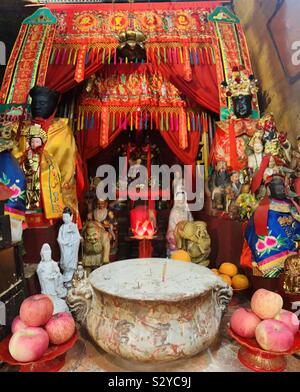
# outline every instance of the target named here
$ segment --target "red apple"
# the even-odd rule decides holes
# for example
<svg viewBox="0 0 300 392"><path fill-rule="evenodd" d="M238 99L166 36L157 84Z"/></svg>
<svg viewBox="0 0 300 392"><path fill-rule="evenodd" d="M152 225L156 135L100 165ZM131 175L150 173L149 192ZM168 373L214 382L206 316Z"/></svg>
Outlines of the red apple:
<svg viewBox="0 0 300 392"><path fill-rule="evenodd" d="M262 289L258 289L253 295L251 301L251 308L254 313L260 318L264 320L265 319L272 319L279 313L282 308L283 304L283 300L281 296L274 292L268 290Z"/></svg>
<svg viewBox="0 0 300 392"><path fill-rule="evenodd" d="M47 332L51 343L57 345L64 343L70 339L74 335L75 331L75 322L71 314L67 312L61 312L52 316L45 326Z"/></svg>
<svg viewBox="0 0 300 392"><path fill-rule="evenodd" d="M53 301L46 295L41 294L37 294L29 297L24 300L21 306L20 311L20 316L21 320L27 324L28 326L37 327L45 325L52 315L54 310Z"/></svg>
<svg viewBox="0 0 300 392"><path fill-rule="evenodd" d="M274 320L268 319L270 320L264 320L257 326L256 331L256 339L261 348L265 350L276 352L285 352L291 349L294 343L294 335L290 329L286 325L280 321Z"/></svg>
<svg viewBox="0 0 300 392"><path fill-rule="evenodd" d="M20 317L21 316L16 316L18 317L15 317L12 323L11 330L12 334L13 334L17 331L25 328L29 326L23 322Z"/></svg>
<svg viewBox="0 0 300 392"><path fill-rule="evenodd" d="M48 348L49 344L49 338L47 332L43 328L35 327L26 327L28 328L21 329L14 333L9 342L9 351L12 357L16 360L22 362L31 362L36 361L41 358Z"/></svg>
<svg viewBox="0 0 300 392"><path fill-rule="evenodd" d="M277 320L283 322L286 326L290 328L291 332L292 331L295 335L299 329L299 320L295 313L283 309L275 316L275 320Z"/></svg>
<svg viewBox="0 0 300 392"><path fill-rule="evenodd" d="M239 308L233 314L230 321L230 325L232 330L237 334L242 337L248 338L252 338L255 337L255 332L256 328L261 321L261 319L249 309Z"/></svg>

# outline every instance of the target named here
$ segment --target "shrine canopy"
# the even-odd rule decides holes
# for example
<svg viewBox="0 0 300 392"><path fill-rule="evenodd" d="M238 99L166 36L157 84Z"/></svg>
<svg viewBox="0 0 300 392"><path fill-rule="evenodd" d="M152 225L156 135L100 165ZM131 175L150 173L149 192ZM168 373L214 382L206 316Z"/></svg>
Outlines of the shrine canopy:
<svg viewBox="0 0 300 392"><path fill-rule="evenodd" d="M48 7L57 19L57 31L53 42L45 85L61 92L65 92L96 72L102 76L98 80L111 85L119 92L126 85L130 86L126 101L123 94L116 94L111 91L105 99L85 97L80 103L77 126L77 140L81 154L85 160L95 155L99 150L109 145L119 133L128 126L132 129L146 127L158 129L173 152L184 164L194 164L198 150L201 129L205 128L206 120L201 112L187 108L186 99L174 99L170 90L176 90L175 95L183 95L191 102L204 110L220 113L219 93L215 53L216 40L213 23L207 21L212 9L211 3L201 3L125 4L78 5L74 6L50 5ZM129 30L142 32L145 37L146 58L140 62L129 63L126 59L118 59L119 34ZM155 82L157 100L148 95ZM146 86L137 82L142 78ZM143 94L142 89L148 89L148 94ZM122 78L128 81L122 83Z"/></svg>
<svg viewBox="0 0 300 392"><path fill-rule="evenodd" d="M47 6L57 19L57 29L54 37L46 81L46 85L59 91L64 92L91 75L105 64L117 65L116 50L119 44L119 34L127 30L142 31L146 38L146 63L159 70L166 77L180 90L200 105L214 112L219 113L219 97L215 63L214 47L216 38L214 34L213 24L206 21L211 10L211 4L204 2L198 3L171 3L113 4L51 5Z"/></svg>
<svg viewBox="0 0 300 392"><path fill-rule="evenodd" d="M126 125L152 123L159 131L170 147L183 163L190 164L195 162L201 132L207 132L207 118L201 115L186 105L187 100L205 111L220 114L222 119L232 111L229 101L220 94L220 83L232 76L232 66L243 64L246 74L252 74L251 66L246 42L242 28L237 17L227 8L222 6L222 1L193 2L106 4L47 4L45 8L41 8L23 22L12 54L7 67L0 95L0 104L6 105L27 103L29 90L34 84L45 85L62 93L67 92L96 73L110 72L120 76L131 73L145 75L156 75L162 82L159 95L163 95L166 84L175 88L182 99L175 102L158 99L155 105L128 101L126 105L122 102L113 104L100 98L96 104L80 101L77 126L79 147L84 161L109 144L118 131ZM145 38L144 42L145 56L140 62L134 63L118 57L117 50L124 35L128 31L141 32ZM87 149L86 137L94 142ZM93 132L86 132L92 125Z"/></svg>

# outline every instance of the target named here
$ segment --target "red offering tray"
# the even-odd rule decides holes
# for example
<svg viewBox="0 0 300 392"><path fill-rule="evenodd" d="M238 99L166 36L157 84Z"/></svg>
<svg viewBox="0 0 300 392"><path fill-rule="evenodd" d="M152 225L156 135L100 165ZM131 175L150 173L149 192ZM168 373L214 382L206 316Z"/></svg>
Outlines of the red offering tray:
<svg viewBox="0 0 300 392"><path fill-rule="evenodd" d="M299 330L295 336L295 340L294 345L289 351L281 353L263 350L258 344L255 338L244 338L239 336L233 332L230 327L228 330L229 335L233 338L242 346L238 353L238 357L241 363L246 367L254 371L259 372L281 372L285 370L286 366L286 360L285 356L294 354L300 350L300 334Z"/></svg>
<svg viewBox="0 0 300 392"><path fill-rule="evenodd" d="M67 351L73 347L79 337L76 331L72 338L63 344L59 345L50 345L48 349L45 353L42 358L37 361L33 362L19 362L14 359L10 354L8 348L10 339L12 335L7 336L5 339L0 342L0 361L4 362L10 365L16 366L20 366L19 372L57 372L64 366L65 362L65 356Z"/></svg>

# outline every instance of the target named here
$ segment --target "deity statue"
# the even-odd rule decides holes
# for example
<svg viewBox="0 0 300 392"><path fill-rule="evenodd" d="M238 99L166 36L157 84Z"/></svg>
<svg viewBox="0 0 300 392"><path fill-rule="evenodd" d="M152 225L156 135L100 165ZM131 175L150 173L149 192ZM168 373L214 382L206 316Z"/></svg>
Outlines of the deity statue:
<svg viewBox="0 0 300 392"><path fill-rule="evenodd" d="M78 255L81 237L78 228L76 224L72 222L73 216L72 210L68 207L65 207L63 211L63 224L60 228L57 240L59 244L61 255L60 262L60 266L63 271L63 278L65 287L69 288L71 286L71 282L73 275L76 270L78 262Z"/></svg>
<svg viewBox="0 0 300 392"><path fill-rule="evenodd" d="M0 184L3 184L8 187L12 194L5 202L4 209L6 215L9 215L10 219L12 238L12 242L21 242L23 230L22 226L25 219L25 213L26 207L25 203L26 189L26 181L25 176L16 159L12 154L12 150L14 146L13 135L12 129L13 125L8 125L3 128L0 128Z"/></svg>
<svg viewBox="0 0 300 392"><path fill-rule="evenodd" d="M240 182L240 176L239 172L235 171L233 171L230 175L230 184L225 188L226 196L226 212L229 213L229 211L231 216L232 214L232 218L237 217L238 213L237 208L235 208L235 202L241 192L242 185ZM234 210L236 210L236 214L235 212Z"/></svg>
<svg viewBox="0 0 300 392"><path fill-rule="evenodd" d="M101 224L95 221L88 221L84 226L82 231L83 243L83 258L82 262L84 266L84 268L90 272L94 269L100 267L101 265L109 263L110 247L110 242L109 235L106 231Z"/></svg>
<svg viewBox="0 0 300 392"><path fill-rule="evenodd" d="M72 131L68 124L68 119L64 118L54 118L60 97L59 93L46 87L36 86L31 89L29 93L32 100L31 106L32 118L31 122L25 122L21 131L21 138L19 141L19 149L22 144L22 138L26 138L29 144L27 150L22 152L21 162L28 176L27 206L31 213L26 215L27 225L34 227L51 225L54 219L58 219L61 217L63 206L69 206L74 212L75 220L79 220L76 181L76 174L80 167L77 163L77 149L75 139Z"/></svg>
<svg viewBox="0 0 300 392"><path fill-rule="evenodd" d="M117 250L118 238L118 221L113 211L112 210L108 210L107 216L106 218L103 222L103 226L109 234L109 236L111 243L111 255L114 248L115 252Z"/></svg>
<svg viewBox="0 0 300 392"><path fill-rule="evenodd" d="M287 163L291 163L291 144L287 138L287 134L283 132L280 132L277 130L273 114L267 112L262 118L258 120L257 128L262 134L262 141L264 144L264 153L266 154L275 156L283 160Z"/></svg>
<svg viewBox="0 0 300 392"><path fill-rule="evenodd" d="M193 221L193 217L190 211L188 206L186 192L178 190L174 197L174 204L172 209L170 213L168 227L166 236L167 242L167 253L169 257L172 253L178 249L176 244L175 231L176 225L181 221Z"/></svg>
<svg viewBox="0 0 300 392"><path fill-rule="evenodd" d="M74 288L78 288L83 280L84 280L88 278L87 272L84 268L83 264L80 262L79 264L78 262L77 268L73 276L72 281L72 287Z"/></svg>
<svg viewBox="0 0 300 392"><path fill-rule="evenodd" d="M26 210L29 212L41 210L43 209L45 218L49 220L59 218L61 215L63 203L61 189L61 175L58 167L52 156L44 150L44 146L47 140L47 135L40 125L35 125L30 127L27 136L29 140L29 146L21 160L21 166L26 178L27 185L26 190Z"/></svg>
<svg viewBox="0 0 300 392"><path fill-rule="evenodd" d="M113 211L109 208L107 200L99 199L96 202L96 208L94 209L93 216L95 221L101 224L104 229L108 232L111 245L111 254L115 254L117 250L118 232L118 223Z"/></svg>
<svg viewBox="0 0 300 392"><path fill-rule="evenodd" d="M61 312L69 311L68 307L66 303L63 299L67 294L67 290L64 286L63 277L61 273L59 268L58 263L52 260L52 252L49 244L45 243L41 249L41 260L37 268L37 273L39 281L41 288L41 293L50 296L53 302L54 306L54 314Z"/></svg>
<svg viewBox="0 0 300 392"><path fill-rule="evenodd" d="M225 204L226 194L225 190L230 184L230 178L226 163L225 161L218 161L216 166L215 171L212 175L209 181L209 188L211 192L211 198L213 202L213 208L220 210L225 210Z"/></svg>
<svg viewBox="0 0 300 392"><path fill-rule="evenodd" d="M275 158L272 155L269 160L269 162L268 166L265 170L263 176L264 181L266 181L268 177L272 176L276 174L280 174L280 168L281 167L277 166Z"/></svg>
<svg viewBox="0 0 300 392"><path fill-rule="evenodd" d="M185 188L184 179L183 179L181 170L176 170L175 174L174 175L174 179L172 184L174 197L175 197L176 194L180 194L180 192L184 192L185 190Z"/></svg>
<svg viewBox="0 0 300 392"><path fill-rule="evenodd" d="M90 308L90 304L92 296L92 289L88 279L87 272L82 264L83 263L79 263L76 271L74 274L72 281L72 288L68 291L67 302L70 309L75 320L81 324L85 321L86 316Z"/></svg>
<svg viewBox="0 0 300 392"><path fill-rule="evenodd" d="M269 177L266 183L270 194L261 201L248 223L245 233L245 237L252 254L252 258L255 265L264 277L277 277L283 271L284 263L288 256L297 254L297 248L296 241L300 241L300 209L293 204L289 199L286 193L284 177L275 174L273 177Z"/></svg>
<svg viewBox="0 0 300 392"><path fill-rule="evenodd" d="M192 221L181 221L176 225L175 232L176 243L178 249L182 249L186 251L190 256L193 263L199 264L207 267L210 262L208 258L211 251L211 240L209 235L207 231L207 223L200 221L190 222Z"/></svg>
<svg viewBox="0 0 300 392"><path fill-rule="evenodd" d="M107 200L99 199L96 201L96 205L93 212L93 219L99 223L103 223L103 221L107 218L108 212L108 202Z"/></svg>
<svg viewBox="0 0 300 392"><path fill-rule="evenodd" d="M232 103L234 114L237 118L245 118L249 117L252 113L252 102L253 98L258 91L257 82L252 74L247 77L241 66L239 67L234 67L232 70L232 76L227 82L223 80L222 85L226 93L227 98L232 99Z"/></svg>
<svg viewBox="0 0 300 392"><path fill-rule="evenodd" d="M260 132L256 132L251 139L249 143L249 147L253 148L253 153L248 156L248 167L251 173L255 173L259 168L261 164L263 156L264 148L263 142L262 141L262 137Z"/></svg>
<svg viewBox="0 0 300 392"><path fill-rule="evenodd" d="M284 267L284 285L283 287L285 292L295 294L300 294L300 256L299 254L297 255L290 256L286 259Z"/></svg>

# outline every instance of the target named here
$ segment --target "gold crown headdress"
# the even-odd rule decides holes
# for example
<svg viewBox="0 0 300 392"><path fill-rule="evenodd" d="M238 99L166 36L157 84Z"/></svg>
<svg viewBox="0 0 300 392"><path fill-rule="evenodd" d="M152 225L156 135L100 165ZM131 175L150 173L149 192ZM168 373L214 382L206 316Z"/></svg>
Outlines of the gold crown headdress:
<svg viewBox="0 0 300 392"><path fill-rule="evenodd" d="M47 141L47 133L42 129L41 125L37 124L31 125L26 134L27 139L29 139L35 137L39 138L41 139L43 144L45 144Z"/></svg>
<svg viewBox="0 0 300 392"><path fill-rule="evenodd" d="M225 91L227 97L236 97L240 95L253 95L258 92L258 88L257 84L258 82L253 75L248 76L243 72L242 67L234 67L232 70L232 76L227 82L223 81L221 85Z"/></svg>

